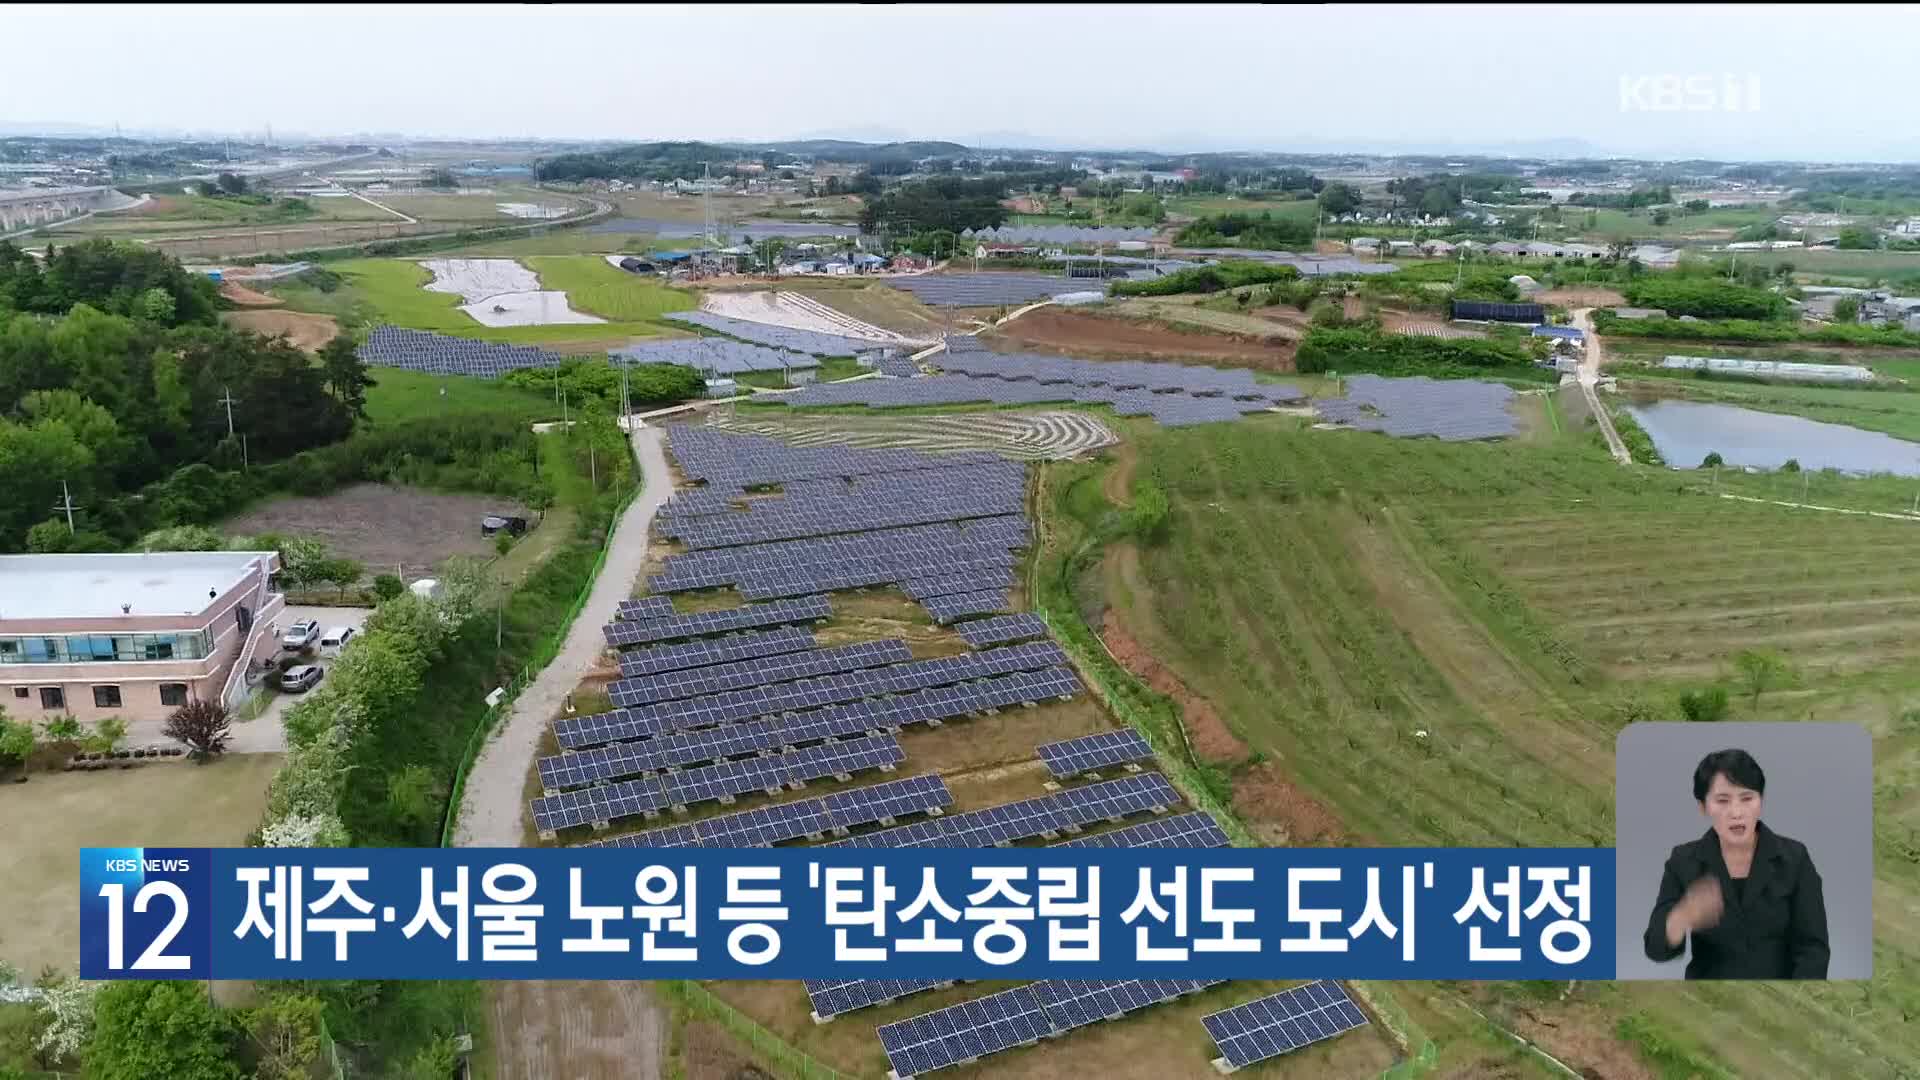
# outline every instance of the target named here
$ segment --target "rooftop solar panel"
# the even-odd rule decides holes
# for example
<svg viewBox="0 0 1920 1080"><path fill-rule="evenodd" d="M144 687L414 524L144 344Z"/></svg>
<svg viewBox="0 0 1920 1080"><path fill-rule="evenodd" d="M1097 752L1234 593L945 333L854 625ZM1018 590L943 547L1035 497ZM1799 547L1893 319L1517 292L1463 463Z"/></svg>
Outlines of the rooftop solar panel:
<svg viewBox="0 0 1920 1080"><path fill-rule="evenodd" d="M1040 745L1037 754L1056 778L1067 779L1096 768L1152 759L1153 749L1139 733L1130 729L1095 733L1079 738Z"/></svg>
<svg viewBox="0 0 1920 1080"><path fill-rule="evenodd" d="M895 1076L903 1080L982 1057L1017 1046L1031 1043L1056 1032L1030 987L1022 986L879 1027L877 1032Z"/></svg>
<svg viewBox="0 0 1920 1080"><path fill-rule="evenodd" d="M1322 979L1203 1017L1201 1022L1231 1068L1241 1068L1365 1025L1368 1020L1340 984Z"/></svg>

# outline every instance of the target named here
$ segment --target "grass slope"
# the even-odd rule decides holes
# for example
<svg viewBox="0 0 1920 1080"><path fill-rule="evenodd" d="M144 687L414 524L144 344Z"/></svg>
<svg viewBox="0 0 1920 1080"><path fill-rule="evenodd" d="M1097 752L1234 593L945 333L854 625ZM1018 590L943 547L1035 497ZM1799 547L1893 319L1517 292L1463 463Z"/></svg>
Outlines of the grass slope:
<svg viewBox="0 0 1920 1080"><path fill-rule="evenodd" d="M1583 986L1560 1014L1611 1017L1597 1043L1563 1048L1583 1064L1622 1052L1646 1062L1682 1046L1740 1076L1893 1076L1912 1058L1910 975L1920 944L1912 913L1920 890L1920 839L1911 784L1920 777L1920 726L1900 718L1920 703L1920 565L1910 524L1811 514L1714 498L1712 476L1616 467L1585 440L1465 446L1321 432L1261 421L1173 430L1129 424L1141 472L1169 494L1172 536L1129 559L1095 561L1080 588L1085 606L1112 605L1127 626L1217 710L1239 736L1337 817L1357 844L1610 845L1613 837L1613 737L1632 718L1673 718L1676 690L1722 676L1734 651L1757 647L1783 650L1803 672L1799 687L1737 708L1739 719L1844 719L1862 723L1875 735L1877 768L1876 977L1871 984ZM1503 991L1409 984L1403 997L1431 1020L1463 995L1496 996ZM1270 803L1250 778L1234 805L1249 818L1285 821L1289 805ZM1718 485L1761 493L1771 478L1727 476ZM1100 499L1100 476L1079 482L1078 498ZM1471 1020L1442 1037L1475 1038Z"/></svg>

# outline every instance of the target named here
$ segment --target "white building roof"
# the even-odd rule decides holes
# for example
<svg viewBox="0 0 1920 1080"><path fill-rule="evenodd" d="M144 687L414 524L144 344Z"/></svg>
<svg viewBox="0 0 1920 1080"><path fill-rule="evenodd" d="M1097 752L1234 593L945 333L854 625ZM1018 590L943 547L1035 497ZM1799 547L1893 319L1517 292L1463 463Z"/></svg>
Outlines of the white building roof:
<svg viewBox="0 0 1920 1080"><path fill-rule="evenodd" d="M45 554L0 556L0 619L118 618L122 616L193 615L210 605L209 589L217 596L242 581L257 561L275 559L272 551L103 554Z"/></svg>

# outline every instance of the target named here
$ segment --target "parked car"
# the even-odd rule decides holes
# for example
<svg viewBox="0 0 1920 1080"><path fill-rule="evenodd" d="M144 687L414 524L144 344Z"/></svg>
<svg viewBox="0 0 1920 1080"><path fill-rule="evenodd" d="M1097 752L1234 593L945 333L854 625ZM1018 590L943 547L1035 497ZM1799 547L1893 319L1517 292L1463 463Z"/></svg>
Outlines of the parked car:
<svg viewBox="0 0 1920 1080"><path fill-rule="evenodd" d="M330 655L338 653L357 634L353 627L337 627L327 631L320 636L319 647L322 652Z"/></svg>
<svg viewBox="0 0 1920 1080"><path fill-rule="evenodd" d="M280 676L280 685L283 691L290 693L303 693L319 683L324 678L324 670L316 665L301 665L289 669Z"/></svg>
<svg viewBox="0 0 1920 1080"><path fill-rule="evenodd" d="M514 536L524 535L528 527L527 519L519 516L487 515L482 519L482 536L491 537L504 530Z"/></svg>
<svg viewBox="0 0 1920 1080"><path fill-rule="evenodd" d="M320 632L320 627L316 620L303 619L293 623L282 637L281 644L284 648L297 651L306 649L312 645Z"/></svg>

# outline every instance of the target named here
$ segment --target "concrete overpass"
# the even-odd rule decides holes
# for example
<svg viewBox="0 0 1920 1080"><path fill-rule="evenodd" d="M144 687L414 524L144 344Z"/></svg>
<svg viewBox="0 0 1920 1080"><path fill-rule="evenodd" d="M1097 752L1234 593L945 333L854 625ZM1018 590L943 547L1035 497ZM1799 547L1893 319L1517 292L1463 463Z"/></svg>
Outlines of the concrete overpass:
<svg viewBox="0 0 1920 1080"><path fill-rule="evenodd" d="M0 236L57 223L98 211L117 208L127 199L110 186L57 189L0 190Z"/></svg>

